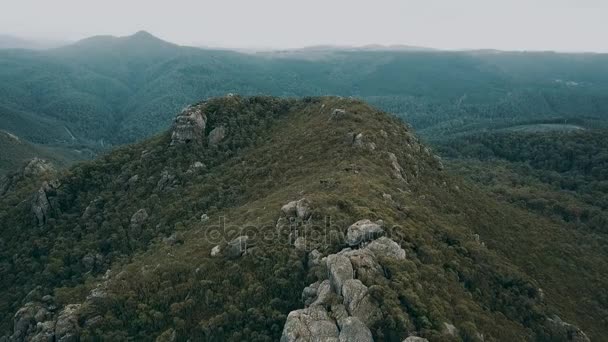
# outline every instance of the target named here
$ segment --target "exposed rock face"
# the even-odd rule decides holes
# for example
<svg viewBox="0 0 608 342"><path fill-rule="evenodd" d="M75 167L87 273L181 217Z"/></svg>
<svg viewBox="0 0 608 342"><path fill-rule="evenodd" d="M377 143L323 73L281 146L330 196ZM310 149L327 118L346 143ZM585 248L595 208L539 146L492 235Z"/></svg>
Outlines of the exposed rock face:
<svg viewBox="0 0 608 342"><path fill-rule="evenodd" d="M373 338L371 332L367 326L356 317L347 317L340 322L340 329L339 342L373 342Z"/></svg>
<svg viewBox="0 0 608 342"><path fill-rule="evenodd" d="M176 177L167 170L163 170L161 173L159 181L157 183L156 189L159 191L165 191L172 190L174 185L178 184L177 183Z"/></svg>
<svg viewBox="0 0 608 342"><path fill-rule="evenodd" d="M350 261L347 257L341 255L333 254L327 257L327 264L328 274L329 280L333 289L338 295L342 295L343 286L346 281L353 279L354 275L352 265Z"/></svg>
<svg viewBox="0 0 608 342"><path fill-rule="evenodd" d="M373 252L377 256L392 258L396 259L401 260L405 259L406 255L405 251L394 241L386 237L381 237L369 243L365 248Z"/></svg>
<svg viewBox="0 0 608 342"><path fill-rule="evenodd" d="M290 312L287 318L280 341L283 342L300 342L311 341L338 342L339 334L338 328L333 319L331 319L326 310L321 306L316 305L303 309L297 310Z"/></svg>
<svg viewBox="0 0 608 342"><path fill-rule="evenodd" d="M373 325L381 316L378 306L374 303L369 295L367 286L365 286L359 279L352 279L345 281L342 291L344 299L344 303L349 314L350 315L359 318L362 322L368 326Z"/></svg>
<svg viewBox="0 0 608 342"><path fill-rule="evenodd" d="M52 215L54 211L58 210L57 205L52 199L59 184L56 182L43 182L42 186L41 186L32 199L31 210L34 216L36 223L40 226L44 226Z"/></svg>
<svg viewBox="0 0 608 342"><path fill-rule="evenodd" d="M216 146L225 138L226 130L224 126L218 126L213 129L209 134L208 141L210 146Z"/></svg>
<svg viewBox="0 0 608 342"><path fill-rule="evenodd" d="M350 226L347 231L346 242L351 246L356 246L360 244L374 239L384 234L384 230L382 228L380 224L371 221L367 219L356 222Z"/></svg>
<svg viewBox="0 0 608 342"><path fill-rule="evenodd" d="M285 216L290 217L295 217L297 212L296 210L297 202L298 201L292 201L282 206L281 210Z"/></svg>
<svg viewBox="0 0 608 342"><path fill-rule="evenodd" d="M8 341L63 342L67 342L78 341L79 336L78 311L80 308L80 304L74 304L68 305L53 318L53 314L52 310L55 310L52 297L45 295L46 303L29 302L17 311L14 317L14 332Z"/></svg>
<svg viewBox="0 0 608 342"><path fill-rule="evenodd" d="M226 248L225 252L227 257L233 258L237 258L241 256L246 252L248 247L249 237L245 235L244 236L240 236L231 241Z"/></svg>
<svg viewBox="0 0 608 342"><path fill-rule="evenodd" d="M454 336L455 336L458 334L458 330L454 325L450 323L444 322L443 325L443 333L447 335Z"/></svg>
<svg viewBox="0 0 608 342"><path fill-rule="evenodd" d="M207 118L204 112L204 105L193 106L188 107L181 112L175 119L172 130L171 141L171 145L181 144L193 142L197 143L201 143L203 138L207 120Z"/></svg>
<svg viewBox="0 0 608 342"><path fill-rule="evenodd" d="M31 302L26 304L15 313L14 318L13 334L11 339L15 341L24 341L28 334L33 328L36 324L35 316L37 312L43 308L40 304Z"/></svg>

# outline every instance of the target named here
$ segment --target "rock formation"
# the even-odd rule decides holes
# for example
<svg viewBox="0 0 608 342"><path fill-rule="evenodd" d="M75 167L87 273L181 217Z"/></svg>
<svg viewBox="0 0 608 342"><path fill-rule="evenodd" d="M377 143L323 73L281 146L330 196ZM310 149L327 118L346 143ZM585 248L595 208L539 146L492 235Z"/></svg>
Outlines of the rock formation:
<svg viewBox="0 0 608 342"><path fill-rule="evenodd" d="M202 105L197 105L188 107L181 112L175 119L172 130L171 139L171 145L181 144L193 142L197 143L201 143L204 136L206 126L207 118L204 112L204 104Z"/></svg>

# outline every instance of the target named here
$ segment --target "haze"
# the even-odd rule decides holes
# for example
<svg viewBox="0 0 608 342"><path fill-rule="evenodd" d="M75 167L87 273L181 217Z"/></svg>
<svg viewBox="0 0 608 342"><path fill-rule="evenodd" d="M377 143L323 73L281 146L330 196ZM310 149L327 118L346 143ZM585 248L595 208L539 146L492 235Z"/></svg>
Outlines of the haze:
<svg viewBox="0 0 608 342"><path fill-rule="evenodd" d="M606 36L608 32L608 1L598 0L378 0L372 1L350 0L315 0L303 1L281 0L252 0L214 1L178 0L171 1L117 0L92 1L72 0L41 1L37 0L1 0L0 33L30 38L61 40L75 40L94 35L106 34L122 36L144 29L164 39L184 45L199 45L250 48L291 48L323 44L339 45L400 44L447 49L490 48L505 50L540 50L608 52Z"/></svg>

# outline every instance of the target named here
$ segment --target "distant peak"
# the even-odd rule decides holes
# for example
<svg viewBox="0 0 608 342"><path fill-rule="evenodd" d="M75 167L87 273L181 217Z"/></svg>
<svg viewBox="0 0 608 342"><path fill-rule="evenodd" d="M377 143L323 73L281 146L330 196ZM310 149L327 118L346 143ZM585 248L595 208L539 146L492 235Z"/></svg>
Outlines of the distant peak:
<svg viewBox="0 0 608 342"><path fill-rule="evenodd" d="M141 30L130 36L133 38L150 38L159 39L147 31Z"/></svg>

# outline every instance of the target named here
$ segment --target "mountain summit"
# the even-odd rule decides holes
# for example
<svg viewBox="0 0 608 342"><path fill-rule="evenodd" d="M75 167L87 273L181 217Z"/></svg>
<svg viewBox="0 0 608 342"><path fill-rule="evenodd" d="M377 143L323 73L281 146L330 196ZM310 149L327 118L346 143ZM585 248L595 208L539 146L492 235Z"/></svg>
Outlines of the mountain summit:
<svg viewBox="0 0 608 342"><path fill-rule="evenodd" d="M147 141L118 149L94 162L78 164L62 175L44 172L44 179L21 177L0 199L0 283L1 331L14 340L92 340L301 341L371 341L454 340L477 341L589 341L580 329L559 319L539 283L493 249L496 232L534 223L519 221L513 210L489 199L444 171L441 161L403 122L358 100L333 97L296 99L228 96L190 105L177 116L171 130Z"/></svg>

